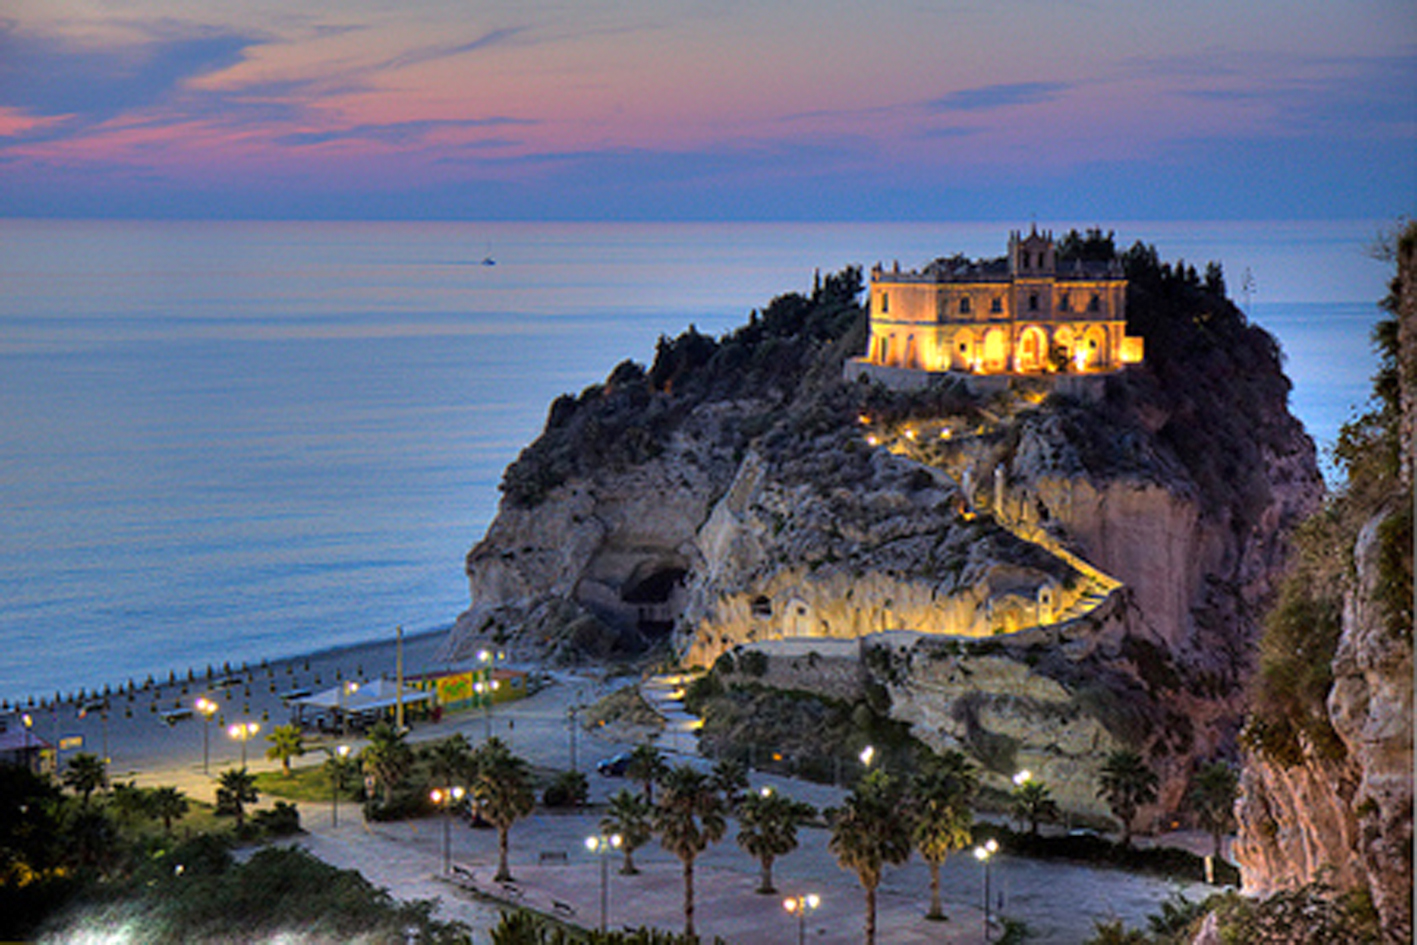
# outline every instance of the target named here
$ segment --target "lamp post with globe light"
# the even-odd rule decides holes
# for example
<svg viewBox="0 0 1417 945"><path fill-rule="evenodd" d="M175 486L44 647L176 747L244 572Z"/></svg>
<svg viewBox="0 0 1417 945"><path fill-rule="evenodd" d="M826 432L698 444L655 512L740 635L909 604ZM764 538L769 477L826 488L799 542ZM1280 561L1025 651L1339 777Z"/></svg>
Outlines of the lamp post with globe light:
<svg viewBox="0 0 1417 945"><path fill-rule="evenodd" d="M211 718L217 712L219 707L217 703L204 696L198 698L193 706L204 718L203 760L203 775L209 775L209 735Z"/></svg>
<svg viewBox="0 0 1417 945"><path fill-rule="evenodd" d="M31 755L31 730L33 726L33 717L28 713L23 713L21 719L25 733L24 752L24 764L31 772L37 772L38 767Z"/></svg>
<svg viewBox="0 0 1417 945"><path fill-rule="evenodd" d="M247 766L247 742L260 730L260 726L257 722L248 721L230 726L228 730L229 737L241 742L241 761L243 771Z"/></svg>
<svg viewBox="0 0 1417 945"><path fill-rule="evenodd" d="M987 943L990 939L991 918L990 911L990 864L992 857L999 849L998 842L991 837L986 843L974 849L974 856L984 864L984 937Z"/></svg>
<svg viewBox="0 0 1417 945"><path fill-rule="evenodd" d="M355 694L359 688L358 682L352 680L343 682L338 686L337 699L337 709L339 717L340 734L342 738L347 735L348 729L344 705L345 696Z"/></svg>
<svg viewBox="0 0 1417 945"><path fill-rule="evenodd" d="M786 898L783 903L786 912L797 915L799 928L798 945L804 945L805 941L806 916L820 906L820 898L816 893Z"/></svg>
<svg viewBox="0 0 1417 945"><path fill-rule="evenodd" d="M442 806L444 814L443 821L444 825L443 838L443 865L445 874L451 873L450 839L450 808L452 804L462 799L465 795L465 789L459 786L445 789L434 789L430 794L430 798L434 803Z"/></svg>
<svg viewBox="0 0 1417 945"><path fill-rule="evenodd" d="M504 653L483 649L477 655L478 661L485 666L481 692L484 710L484 727L486 739L491 737L491 707L497 684L495 678L495 669L497 661L505 657Z"/></svg>
<svg viewBox="0 0 1417 945"><path fill-rule="evenodd" d="M585 843L588 850L599 857L600 861L601 885L601 901L600 930L603 934L607 930L608 907L608 855L621 846L624 841L619 834L603 835L587 837Z"/></svg>
<svg viewBox="0 0 1417 945"><path fill-rule="evenodd" d="M332 828L337 827L338 823L338 806L339 794L343 786L344 765L351 751L350 745L340 745L331 752L332 786Z"/></svg>

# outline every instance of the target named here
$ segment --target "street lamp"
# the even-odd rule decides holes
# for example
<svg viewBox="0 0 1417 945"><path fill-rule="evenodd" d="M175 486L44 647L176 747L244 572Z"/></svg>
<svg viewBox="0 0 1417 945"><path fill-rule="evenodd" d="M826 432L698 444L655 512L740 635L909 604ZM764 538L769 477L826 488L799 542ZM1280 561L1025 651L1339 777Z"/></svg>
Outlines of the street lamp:
<svg viewBox="0 0 1417 945"><path fill-rule="evenodd" d="M443 864L445 874L451 872L450 839L450 806L464 797L466 792L462 787L456 786L445 789L435 789L430 793L430 797L434 803L442 806L444 811Z"/></svg>
<svg viewBox="0 0 1417 945"><path fill-rule="evenodd" d="M351 751L350 746L346 745L340 745L331 753L332 773L332 828L337 827L338 821L338 804L339 794L342 788L344 765Z"/></svg>
<svg viewBox="0 0 1417 945"><path fill-rule="evenodd" d="M872 745L867 745L859 754L859 759L864 767L869 768L875 756L876 751Z"/></svg>
<svg viewBox="0 0 1417 945"><path fill-rule="evenodd" d="M494 675L497 660L504 658L505 654L484 649L478 652L477 658L485 668L485 679L482 684L481 692L483 697L485 738L491 738L491 707L494 690L498 687Z"/></svg>
<svg viewBox="0 0 1417 945"><path fill-rule="evenodd" d="M31 755L31 731L33 724L33 717L28 713L24 713L21 717L25 733L24 754L24 765L33 773L38 773L38 767Z"/></svg>
<svg viewBox="0 0 1417 945"><path fill-rule="evenodd" d="M1015 774L1012 779L1016 787L1021 787L1031 781L1033 776L1031 771L1027 769L1023 769Z"/></svg>
<svg viewBox="0 0 1417 945"><path fill-rule="evenodd" d="M241 741L241 758L243 771L247 766L247 743L260 729L259 723L254 722L236 723L228 728L228 733L231 738Z"/></svg>
<svg viewBox="0 0 1417 945"><path fill-rule="evenodd" d="M337 710L339 715L340 731L341 736L347 735L347 725L344 707L344 697L348 694L352 694L358 691L359 687L358 683L354 681L349 681L339 684L337 695Z"/></svg>
<svg viewBox="0 0 1417 945"><path fill-rule="evenodd" d="M601 894L600 929L603 934L607 928L608 906L608 855L622 845L623 839L619 834L586 837L585 844L590 852L599 856L601 867Z"/></svg>
<svg viewBox="0 0 1417 945"><path fill-rule="evenodd" d="M204 775L209 775L209 738L211 717L218 711L219 707L214 701L203 696L198 698L195 703L195 709L204 717L203 762L203 769Z"/></svg>
<svg viewBox="0 0 1417 945"><path fill-rule="evenodd" d="M794 914L798 917L799 927L798 945L805 945L805 927L807 915L811 912L816 910L820 904L820 897L815 893L786 898L783 903L785 910L790 914Z"/></svg>
<svg viewBox="0 0 1417 945"><path fill-rule="evenodd" d="M984 895L984 941L989 942L991 921L990 910L990 862L993 855L998 851L999 847L995 839L991 838L983 845L974 849L974 856L984 864L985 872Z"/></svg>
<svg viewBox="0 0 1417 945"><path fill-rule="evenodd" d="M570 705L567 710L570 767L573 772L578 772L576 748L576 727L579 705Z"/></svg>

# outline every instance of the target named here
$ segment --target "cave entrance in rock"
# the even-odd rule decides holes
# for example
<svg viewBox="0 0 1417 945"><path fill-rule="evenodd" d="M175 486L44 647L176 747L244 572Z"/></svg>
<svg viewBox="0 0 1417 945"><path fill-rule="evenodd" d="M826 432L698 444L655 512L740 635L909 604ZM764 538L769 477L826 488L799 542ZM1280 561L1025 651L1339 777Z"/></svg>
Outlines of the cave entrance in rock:
<svg viewBox="0 0 1417 945"><path fill-rule="evenodd" d="M622 602L633 608L636 615L636 625L639 632L649 638L658 638L668 635L672 630L682 605L682 594L687 568L678 564L659 563L638 566L624 585L621 596Z"/></svg>

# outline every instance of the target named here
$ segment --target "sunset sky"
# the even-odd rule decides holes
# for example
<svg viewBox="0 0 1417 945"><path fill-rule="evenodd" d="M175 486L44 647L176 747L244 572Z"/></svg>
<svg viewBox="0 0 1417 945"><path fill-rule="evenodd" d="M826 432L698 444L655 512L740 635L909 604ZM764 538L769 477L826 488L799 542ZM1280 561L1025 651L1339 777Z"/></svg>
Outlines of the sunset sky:
<svg viewBox="0 0 1417 945"><path fill-rule="evenodd" d="M1417 211L1417 6L1410 0L1201 0L1161 3L1132 0L975 0L851 3L834 0L547 2L543 0L6 0L0 7L0 216L124 216L675 220L907 220L1039 218L1216 219L1389 218Z"/></svg>

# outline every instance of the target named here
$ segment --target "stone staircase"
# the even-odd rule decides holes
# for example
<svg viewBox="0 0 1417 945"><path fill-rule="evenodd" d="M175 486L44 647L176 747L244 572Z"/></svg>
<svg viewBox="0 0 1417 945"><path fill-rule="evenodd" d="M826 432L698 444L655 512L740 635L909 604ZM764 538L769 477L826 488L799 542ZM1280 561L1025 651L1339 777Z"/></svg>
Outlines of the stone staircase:
<svg viewBox="0 0 1417 945"><path fill-rule="evenodd" d="M1056 626L1084 618L1096 611L1124 586L1122 582L1107 574L1061 545L1054 537L1035 525L1024 522L1009 514L1006 501L1001 507L989 509L996 522L1022 541L1037 545L1068 564L1074 571L1083 576L1085 584L1069 606L1056 613L1052 620L1036 626ZM926 471L938 482L951 488L959 488L960 484L945 470L931 463L914 438L895 438L881 444L886 449ZM1037 627L1025 627L1018 631L1033 629Z"/></svg>
<svg viewBox="0 0 1417 945"><path fill-rule="evenodd" d="M665 728L660 737L658 746L662 751L688 755L698 755L698 740L697 733L702 724L702 720L688 713L683 706L684 687L695 677L687 674L653 675L640 683L639 690L646 702L665 722Z"/></svg>

